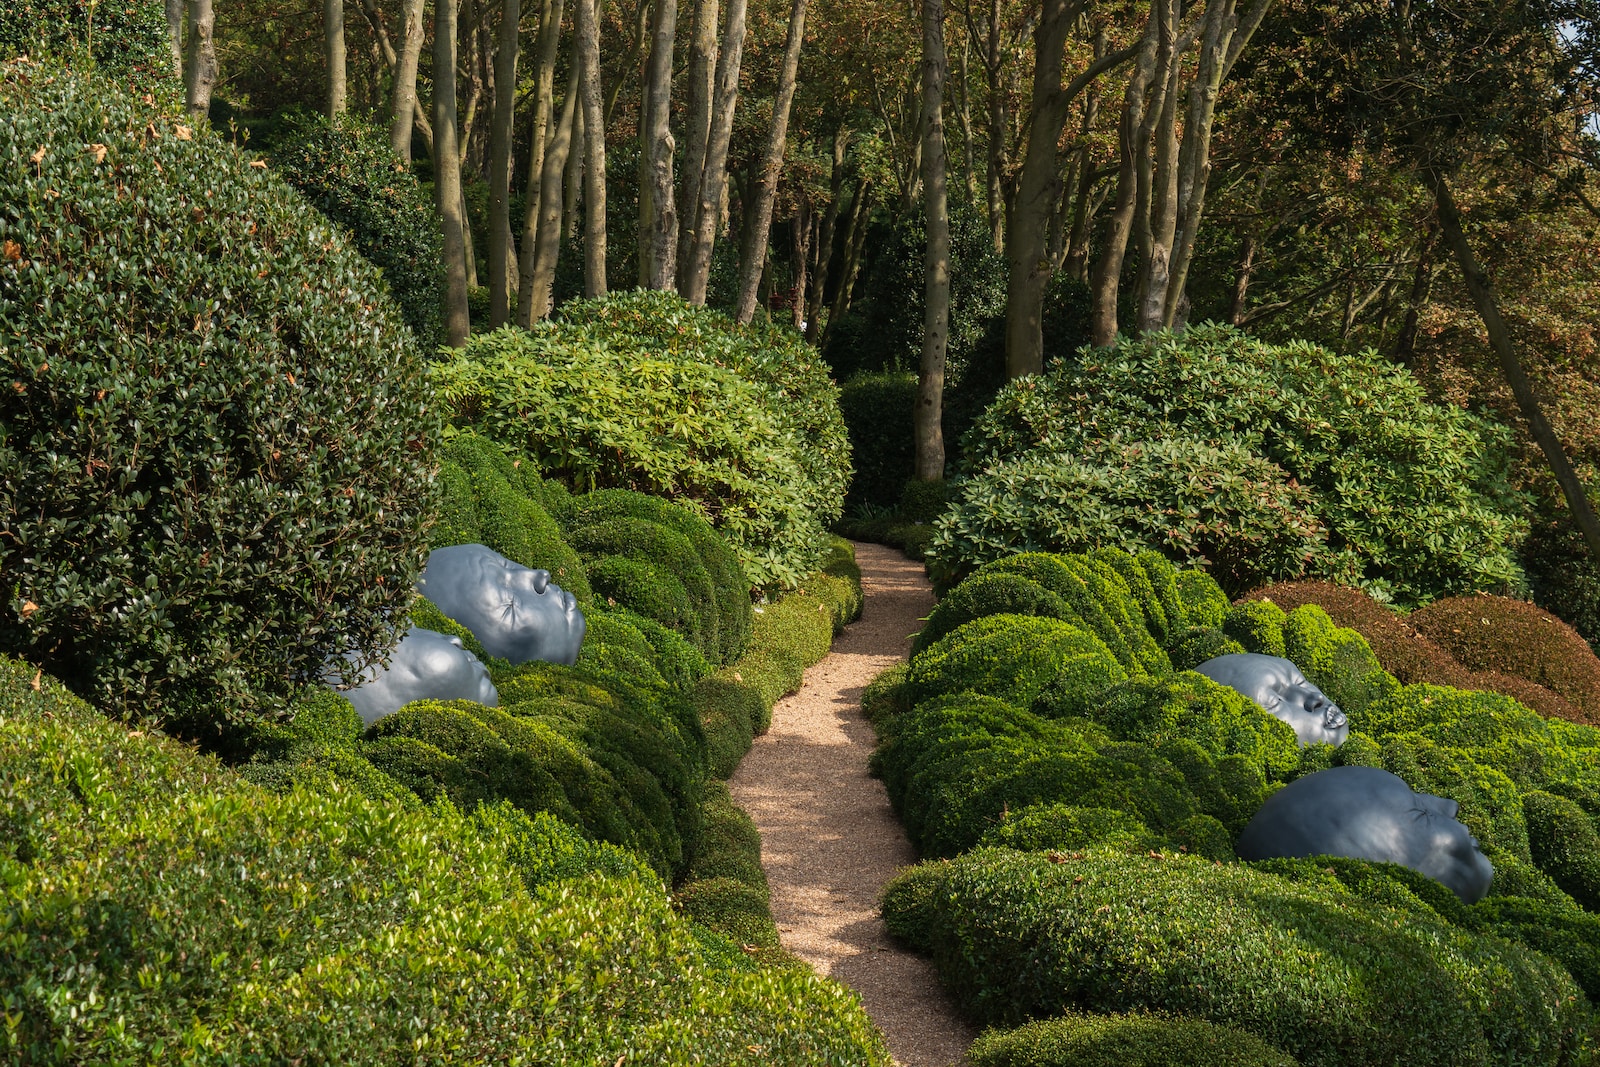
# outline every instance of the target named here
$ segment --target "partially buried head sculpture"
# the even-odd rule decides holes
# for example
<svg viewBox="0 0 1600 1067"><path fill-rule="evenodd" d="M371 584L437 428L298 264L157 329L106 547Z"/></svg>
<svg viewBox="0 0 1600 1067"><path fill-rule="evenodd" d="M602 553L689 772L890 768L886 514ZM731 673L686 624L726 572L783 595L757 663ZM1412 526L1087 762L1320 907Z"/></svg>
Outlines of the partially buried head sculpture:
<svg viewBox="0 0 1600 1067"><path fill-rule="evenodd" d="M483 663L462 645L460 638L414 627L407 630L391 655L388 668L374 665L363 672L359 684L343 693L369 725L416 699L467 699L492 707L498 705L498 694ZM331 685L335 675L330 671L325 680Z"/></svg>
<svg viewBox="0 0 1600 1067"><path fill-rule="evenodd" d="M586 622L572 595L552 583L547 570L527 568L478 543L435 549L415 587L445 615L468 629L481 643L488 654L517 664L537 660L569 665L575 663L586 631Z"/></svg>
<svg viewBox="0 0 1600 1067"><path fill-rule="evenodd" d="M1328 855L1403 865L1446 886L1468 904L1484 897L1495 872L1468 829L1455 818L1459 807L1455 801L1413 791L1400 777L1378 768L1352 766L1327 769L1295 781L1270 797L1240 836L1235 850L1242 860Z"/></svg>
<svg viewBox="0 0 1600 1067"><path fill-rule="evenodd" d="M1343 712L1288 659L1262 654L1247 653L1218 656L1199 665L1194 670L1247 696L1262 708L1292 726L1302 746L1320 743L1341 745L1348 736L1348 721Z"/></svg>

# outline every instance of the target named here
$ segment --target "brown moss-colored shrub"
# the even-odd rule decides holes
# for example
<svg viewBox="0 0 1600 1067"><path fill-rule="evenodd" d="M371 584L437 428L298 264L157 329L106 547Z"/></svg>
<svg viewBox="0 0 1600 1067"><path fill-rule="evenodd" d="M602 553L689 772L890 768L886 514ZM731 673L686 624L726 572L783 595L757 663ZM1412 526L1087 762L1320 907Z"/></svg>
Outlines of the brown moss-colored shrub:
<svg viewBox="0 0 1600 1067"><path fill-rule="evenodd" d="M1456 657L1447 646L1412 624L1429 608L1403 617L1361 591L1320 581L1300 581L1267 585L1250 592L1243 600L1269 600L1287 612L1311 603L1322 607L1336 624L1356 630L1367 640L1383 666L1403 684L1427 683L1471 690L1487 690L1510 696L1545 716L1586 723L1600 722L1600 702L1588 710L1553 689L1519 673L1490 669L1476 670ZM1473 604L1491 598L1457 598Z"/></svg>
<svg viewBox="0 0 1600 1067"><path fill-rule="evenodd" d="M1531 603L1498 596L1478 595L1439 600L1411 614L1409 622L1467 667L1477 671L1494 671L1526 680L1551 690L1584 712L1587 718L1600 719L1600 662L1586 641L1562 620Z"/></svg>

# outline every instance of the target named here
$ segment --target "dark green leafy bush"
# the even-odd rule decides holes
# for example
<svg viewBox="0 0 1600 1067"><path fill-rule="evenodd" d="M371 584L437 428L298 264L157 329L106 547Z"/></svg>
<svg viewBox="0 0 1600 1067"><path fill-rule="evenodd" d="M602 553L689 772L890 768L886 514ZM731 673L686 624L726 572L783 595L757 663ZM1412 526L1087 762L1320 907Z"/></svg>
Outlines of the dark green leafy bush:
<svg viewBox="0 0 1600 1067"><path fill-rule="evenodd" d="M283 116L281 131L273 140L269 157L279 173L319 210L348 231L356 248L380 269L419 342L429 348L442 341L444 290L442 240L435 206L410 171L390 148L386 132L345 113L331 121L322 114L296 109Z"/></svg>
<svg viewBox="0 0 1600 1067"><path fill-rule="evenodd" d="M1600 911L1600 837L1588 815L1572 800L1534 790L1523 797L1523 809L1526 820L1529 844L1534 862L1580 905L1591 912Z"/></svg>
<svg viewBox="0 0 1600 1067"><path fill-rule="evenodd" d="M0 407L0 649L35 659L111 711L187 720L197 732L223 720L269 716L338 649L374 650L389 644L422 557L431 499L434 433L417 345L371 266L286 185L206 129L195 130L92 79L13 66L0 69L0 245Z"/></svg>
<svg viewBox="0 0 1600 1067"><path fill-rule="evenodd" d="M849 437L855 470L846 501L846 510L868 505L884 508L896 507L903 488L915 472L913 420L918 377L909 371L866 372L851 376L842 386L839 403Z"/></svg>
<svg viewBox="0 0 1600 1067"><path fill-rule="evenodd" d="M1333 881L1309 887L1240 865L1180 857L1138 858L1106 852L1071 855L983 851L943 864L929 864L889 886L882 901L886 917L897 929L915 925L957 1000L980 1021L1004 1025L1071 1006L1091 1012L1163 1011L1240 1028L1316 1067L1560 1063L1583 1047L1588 1005L1562 966L1520 946L1362 899Z"/></svg>
<svg viewBox="0 0 1600 1067"><path fill-rule="evenodd" d="M930 555L937 568L958 574L1007 551L1029 548L1079 551L1105 544L1156 548L1186 563L1206 562L1225 587L1237 593L1264 580L1321 577L1363 586L1406 603L1454 593L1515 587L1522 579L1513 551L1526 531L1519 504L1507 487L1507 431L1458 408L1433 404L1410 374L1374 352L1339 354L1302 342L1272 346L1225 326L1202 325L1180 335L1151 335L1008 385L966 439L966 461L973 472L956 507L942 519Z"/></svg>
<svg viewBox="0 0 1600 1067"><path fill-rule="evenodd" d="M822 546L822 531L840 512L849 476L849 448L834 386L813 350L778 328L739 327L715 312L692 308L670 294L638 292L565 305L562 320L542 323L531 332L505 330L473 339L465 349L432 368L435 385L456 421L535 457L546 473L576 489L631 488L691 505L706 515L731 542L754 585L792 587L815 568Z"/></svg>
<svg viewBox="0 0 1600 1067"><path fill-rule="evenodd" d="M1040 1021L1011 1031L991 1031L983 1034L967 1053L973 1067L1167 1067L1180 1063L1190 1067L1296 1067L1298 1062L1245 1031L1200 1020L1149 1014L1113 1015L1075 1015Z"/></svg>
<svg viewBox="0 0 1600 1067"><path fill-rule="evenodd" d="M0 982L8 1023L0 1032L0 1059L38 1065L166 1062L179 1052L198 1063L394 1063L435 1055L500 1063L602 1062L743 1064L758 1046L765 1062L793 1067L828 1062L888 1067L888 1055L854 996L806 971L757 971L712 949L672 910L660 885L625 852L588 842L550 818L487 805L468 817L447 804L423 811L366 798L355 790L295 790L280 796L240 781L215 762L153 734L132 733L81 704L24 664L0 658L0 811L35 844L23 861L9 833L0 861Z"/></svg>
<svg viewBox="0 0 1600 1067"><path fill-rule="evenodd" d="M1111 654L1097 636L1073 625L1059 620L1012 614L991 615L963 624L914 658L906 683L913 704L937 695L969 691L992 696L1026 708L1072 658L1111 659Z"/></svg>
<svg viewBox="0 0 1600 1067"><path fill-rule="evenodd" d="M90 68L109 76L134 75L140 83L175 89L174 62L167 40L167 28L164 5L156 0L123 0L119 3L99 3L94 0L9 0L0 11L0 62L24 53L64 61L86 73Z"/></svg>

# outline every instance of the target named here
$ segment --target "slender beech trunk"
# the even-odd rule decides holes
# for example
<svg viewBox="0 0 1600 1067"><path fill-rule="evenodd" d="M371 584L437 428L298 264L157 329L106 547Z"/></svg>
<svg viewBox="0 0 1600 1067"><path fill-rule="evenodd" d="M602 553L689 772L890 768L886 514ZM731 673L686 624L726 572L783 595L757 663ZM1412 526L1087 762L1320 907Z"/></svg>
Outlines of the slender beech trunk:
<svg viewBox="0 0 1600 1067"><path fill-rule="evenodd" d="M524 276L524 290L527 294L528 310L523 327L546 317L552 309L553 288L564 232L565 205L563 187L569 159L579 154L571 152L578 119L579 75L577 64L572 64L560 115L555 124L545 156L539 195L539 216L532 264Z"/></svg>
<svg viewBox="0 0 1600 1067"><path fill-rule="evenodd" d="M712 122L712 107L715 85L715 71L718 61L717 32L718 0L697 0L694 15L688 71L688 103L685 118L686 147L679 181L677 271L676 283L680 294L686 295L699 219L700 189Z"/></svg>
<svg viewBox="0 0 1600 1067"><path fill-rule="evenodd" d="M326 113L330 119L347 111L347 88L348 82L346 48L344 24L344 0L324 0L324 55L328 77L326 106Z"/></svg>
<svg viewBox="0 0 1600 1067"><path fill-rule="evenodd" d="M944 41L942 0L922 0L923 46L922 79L923 88L922 171L926 210L924 327L916 405L914 412L915 477L922 481L937 482L943 480L945 449L942 431L942 405L947 348L950 295L950 233L947 184L947 156L942 113L946 59Z"/></svg>
<svg viewBox="0 0 1600 1067"><path fill-rule="evenodd" d="M644 115L641 124L642 149L638 239L640 287L651 289L671 289L676 285L679 218L675 199L674 170L675 143L669 128L674 44L676 32L677 0L654 0L651 48L645 83Z"/></svg>
<svg viewBox="0 0 1600 1067"><path fill-rule="evenodd" d="M834 327L849 311L871 210L871 186L867 178L863 178L858 184L845 237L843 271L830 309L827 328L823 335L823 345Z"/></svg>
<svg viewBox="0 0 1600 1067"><path fill-rule="evenodd" d="M401 46L394 67L389 110L389 136L391 148L405 163L410 164L414 114L417 110L417 75L424 38L423 20L425 0L404 0L403 7Z"/></svg>
<svg viewBox="0 0 1600 1067"><path fill-rule="evenodd" d="M576 11L576 50L580 71L579 99L583 114L585 251L585 295L589 297L605 296L607 290L606 267L606 160L605 131L601 85L599 33L596 0L578 0Z"/></svg>
<svg viewBox="0 0 1600 1067"><path fill-rule="evenodd" d="M847 124L841 124L835 132L830 178L831 196L823 220L817 244L815 276L811 285L811 294L807 310L805 336L808 342L815 344L820 340L822 311L831 264L843 192L844 167L850 131Z"/></svg>
<svg viewBox="0 0 1600 1067"><path fill-rule="evenodd" d="M470 328L468 311L465 224L461 187L459 152L456 123L457 0L436 0L434 66L434 121L435 141L434 160L436 201L441 220L447 287L446 327L450 347L461 347L466 343Z"/></svg>
<svg viewBox="0 0 1600 1067"><path fill-rule="evenodd" d="M520 0L503 0L502 22L495 60L495 87L491 133L489 222L490 328L498 328L507 322L511 294L517 287L516 251L512 238L510 220L513 121L515 112L520 20Z"/></svg>
<svg viewBox="0 0 1600 1067"><path fill-rule="evenodd" d="M1138 161L1146 94L1156 72L1159 26L1155 8L1164 0L1154 0L1146 31L1125 91L1122 113L1119 122L1119 168L1116 200L1108 226L1104 250L1094 266L1091 283L1091 344L1104 347L1114 343L1118 331L1117 308L1120 277L1137 209Z"/></svg>
<svg viewBox="0 0 1600 1067"><path fill-rule="evenodd" d="M680 294L691 303L701 305L705 303L715 239L726 207L728 187L728 155L738 95L739 74L746 28L747 0L729 0L716 68L711 117L695 208L695 227L689 260L680 267L688 270L687 278L680 280Z"/></svg>
<svg viewBox="0 0 1600 1067"><path fill-rule="evenodd" d="M212 0L188 0L189 29L185 73L185 93L187 110L194 119L204 121L208 116L212 92L217 76L217 64L214 41L214 16Z"/></svg>
<svg viewBox="0 0 1600 1067"><path fill-rule="evenodd" d="M533 276L541 228L541 215L545 204L546 162L552 138L551 121L554 106L553 85L564 5L562 0L542 0L539 31L535 44L535 100L531 132L524 214L519 262L519 287L516 322L525 328L547 312L534 313L535 295ZM552 201L557 207L555 224L559 229L560 173L557 167ZM569 92L567 100L575 99L575 94ZM549 306L547 292L544 307Z"/></svg>
<svg viewBox="0 0 1600 1067"><path fill-rule="evenodd" d="M181 80L183 77L183 40L186 0L165 0L165 12L168 34L168 43L172 61L173 76Z"/></svg>
<svg viewBox="0 0 1600 1067"><path fill-rule="evenodd" d="M1042 304L1051 269L1047 242L1058 182L1057 147L1074 99L1100 74L1133 55L1134 48L1110 53L1091 63L1066 86L1062 85L1063 60L1067 37L1085 6L1084 0L1046 0L1035 34L1036 58L1028 140L1007 226L1006 257L1007 262L1006 363L1010 378L1043 371Z"/></svg>
<svg viewBox="0 0 1600 1067"><path fill-rule="evenodd" d="M791 221L791 240L793 248L794 280L790 310L793 326L798 330L804 329L808 280L808 259L816 227L815 215L807 205L802 205L802 210L798 210Z"/></svg>
<svg viewBox="0 0 1600 1067"><path fill-rule="evenodd" d="M1141 158L1139 189L1140 209L1135 221L1140 273L1136 291L1138 327L1141 332L1159 329L1161 325L1171 246L1176 225L1178 135L1177 118L1183 72L1183 56L1192 42L1190 33L1179 39L1176 32L1181 4L1177 0L1164 6L1160 69L1147 115L1145 145ZM1213 0L1208 5L1206 18L1195 29L1209 21L1218 4Z"/></svg>
<svg viewBox="0 0 1600 1067"><path fill-rule="evenodd" d="M572 143L576 150L569 153L564 175L563 232L565 240L576 239L579 214L578 208L580 201L584 175L584 160L585 114L581 103L581 66L574 57L573 69L580 72L574 99L580 100L575 114Z"/></svg>
<svg viewBox="0 0 1600 1067"><path fill-rule="evenodd" d="M971 46L971 36L963 33L956 87L958 106L957 111L962 138L963 149L962 162L963 182L968 203L977 202L978 186L974 164L975 144L968 87L968 69Z"/></svg>
<svg viewBox="0 0 1600 1067"><path fill-rule="evenodd" d="M1006 144L1009 132L1008 96L1003 87L1004 57L1002 50L1001 0L990 0L987 23L984 60L988 92L989 123L985 181L986 201L994 250L998 255L1005 252L1005 228L1006 202L1004 183Z"/></svg>
<svg viewBox="0 0 1600 1067"><path fill-rule="evenodd" d="M1395 356L1409 366L1413 357L1420 324L1420 315L1429 298L1434 270L1433 257L1439 230L1438 224L1435 220L1429 226L1420 246L1407 306L1407 310L1396 345Z"/></svg>
<svg viewBox="0 0 1600 1067"><path fill-rule="evenodd" d="M1573 520L1583 536L1592 559L1600 562L1600 521L1583 485L1556 433L1543 412L1512 341L1511 335L1500 313L1498 297L1491 282L1478 263L1464 231L1463 224L1446 176L1430 168L1424 176L1434 195L1441 234L1457 262L1470 295L1483 323L1507 382L1527 423L1531 437L1542 451L1564 495Z"/></svg>
<svg viewBox="0 0 1600 1067"><path fill-rule="evenodd" d="M808 0L792 0L785 45L784 61L780 74L769 136L752 195L752 210L746 215L749 222L741 234L740 282L734 317L737 322L749 323L754 315L761 272L766 256L766 249L780 172L786 148L787 131L797 79Z"/></svg>

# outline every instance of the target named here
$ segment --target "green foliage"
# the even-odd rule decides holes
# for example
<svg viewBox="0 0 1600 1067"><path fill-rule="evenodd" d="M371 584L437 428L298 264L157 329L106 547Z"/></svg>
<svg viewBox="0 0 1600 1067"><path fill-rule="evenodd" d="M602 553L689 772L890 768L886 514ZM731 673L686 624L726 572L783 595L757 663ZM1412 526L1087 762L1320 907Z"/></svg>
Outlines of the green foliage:
<svg viewBox="0 0 1600 1067"><path fill-rule="evenodd" d="M315 207L346 230L358 251L379 268L419 342L428 348L443 341L442 309L445 301L442 242L437 214L430 198L389 145L387 132L344 113L331 121L322 114L295 108L281 117L281 132L273 138L270 157L277 171Z"/></svg>
<svg viewBox="0 0 1600 1067"><path fill-rule="evenodd" d="M904 371L862 372L851 376L841 388L839 404L847 428L855 469L845 508L858 508L864 504L885 507L896 506L903 487L913 476L915 467L913 420L917 390L917 375Z"/></svg>
<svg viewBox="0 0 1600 1067"><path fill-rule="evenodd" d="M1336 626L1324 610L1312 604L1288 612L1282 627L1286 656L1339 707L1348 713L1359 713L1373 702L1395 693L1400 685L1379 663L1365 639L1357 631Z"/></svg>
<svg viewBox="0 0 1600 1067"><path fill-rule="evenodd" d="M91 79L12 66L0 70L0 159L0 240L17 254L0 257L0 467L0 650L31 657L112 711L173 719L214 736L216 723L281 714L286 699L336 650L385 648L422 560L436 434L416 344L373 269L297 194L207 129L194 130Z"/></svg>
<svg viewBox="0 0 1600 1067"><path fill-rule="evenodd" d="M737 944L747 955L774 963L789 962L781 949L778 932L770 912L770 893L761 861L761 838L748 814L734 804L724 783L709 783L703 809L706 829L696 856L685 877L672 896L677 910Z"/></svg>
<svg viewBox="0 0 1600 1067"><path fill-rule="evenodd" d="M0 61L24 54L64 61L81 71L93 70L110 77L134 76L138 84L175 88L174 63L168 40L164 5L156 0L124 0L120 3L100 3L95 0L10 0L0 11Z"/></svg>
<svg viewBox="0 0 1600 1067"><path fill-rule="evenodd" d="M849 476L848 444L834 386L814 352L780 328L738 327L716 312L690 307L673 295L641 291L564 305L561 320L539 323L532 332L505 330L472 339L467 347L433 368L435 386L459 425L472 425L500 442L534 456L548 473L575 488L623 487L666 497L700 510L730 541L754 585L792 587L815 567L823 527L839 515Z"/></svg>
<svg viewBox="0 0 1600 1067"><path fill-rule="evenodd" d="M1165 1067L1179 1063L1192 1067L1298 1067L1295 1060L1241 1029L1194 1019L1146 1014L1116 1015L1074 1015L1039 1021L1011 1031L990 1031L982 1035L967 1054L974 1067Z"/></svg>
<svg viewBox="0 0 1600 1067"><path fill-rule="evenodd" d="M1188 627L1178 634L1175 643L1168 648L1170 659L1175 670L1192 670L1210 659L1223 655L1245 653L1245 647L1219 629L1200 627Z"/></svg>
<svg viewBox="0 0 1600 1067"><path fill-rule="evenodd" d="M549 571L553 582L576 597L587 608L594 598L583 564L544 506L544 487L536 466L525 457L511 457L491 440L468 432L451 435L442 451L439 478L442 498L439 517L430 535L430 548L480 543L525 566Z"/></svg>
<svg viewBox="0 0 1600 1067"><path fill-rule="evenodd" d="M1580 905L1590 911L1600 911L1600 837L1588 815L1574 802L1566 798L1533 790L1523 797L1523 809L1527 824L1529 845L1534 862Z"/></svg>
<svg viewBox="0 0 1600 1067"><path fill-rule="evenodd" d="M1006 848L1022 851L1079 851L1097 846L1110 847L1136 853L1152 849L1162 842L1136 817L1118 809L1086 807L1058 802L1031 806L1015 813L982 837L978 846Z"/></svg>
<svg viewBox="0 0 1600 1067"><path fill-rule="evenodd" d="M1292 728L1235 690L1191 671L1159 679L1138 676L1101 694L1088 714L1119 740L1143 742L1159 748L1180 738L1198 744L1214 761L1232 755L1245 757L1268 778L1281 778L1299 765L1300 746Z"/></svg>
<svg viewBox="0 0 1600 1067"><path fill-rule="evenodd" d="M713 581L688 538L670 527L644 519L627 517L607 520L571 531L571 542L591 568L598 594L681 634L705 657L721 656L721 615Z"/></svg>
<svg viewBox="0 0 1600 1067"><path fill-rule="evenodd" d="M1270 601L1245 601L1227 608L1221 631L1239 643L1246 652L1282 657L1287 655L1283 629L1286 617L1285 611Z"/></svg>
<svg viewBox="0 0 1600 1067"><path fill-rule="evenodd" d="M1586 912L1568 902L1558 903L1521 897L1491 896L1473 907L1486 930L1525 945L1559 961L1593 1002L1600 994L1600 917Z"/></svg>
<svg viewBox="0 0 1600 1067"><path fill-rule="evenodd" d="M968 691L990 695L1021 707L1028 707L1070 658L1081 656L1111 659L1111 654L1096 636L1064 621L1003 613L964 623L914 658L906 683L913 704L937 695Z"/></svg>
<svg viewBox="0 0 1600 1067"><path fill-rule="evenodd" d="M551 504L568 530L576 530L624 519L648 521L686 537L713 584L719 646L715 654L705 653L713 663L727 663L742 654L748 641L754 617L749 595L751 583L730 543L693 509L656 497L624 490L605 490L569 498Z"/></svg>
<svg viewBox="0 0 1600 1067"><path fill-rule="evenodd" d="M927 865L885 889L883 908L889 922L903 926L913 913L947 985L967 1011L984 1023L1014 1023L1070 1005L1090 1012L1162 1011L1236 1027L1289 1052L1306 1065L1557 1064L1582 1048L1589 1009L1561 965L1517 945L1363 899L1333 881L1310 887L1240 865L1180 857L1136 858L1109 852L1051 856L986 849L944 864Z"/></svg>
<svg viewBox="0 0 1600 1067"><path fill-rule="evenodd" d="M549 818L488 806L467 817L449 805L414 811L349 791L296 789L280 796L243 783L214 762L153 734L132 733L77 702L48 677L33 691L34 669L0 659L0 813L27 832L35 850L24 862L8 833L0 862L0 978L7 1013L0 1053L7 1061L46 1065L166 1062L177 1056L199 1063L302 1062L367 1064L471 1053L488 1062L748 1063L753 1045L773 1064L851 1063L887 1067L890 1059L854 996L806 971L756 972L708 949L689 924L674 915L660 886L621 851L587 842Z"/></svg>
<svg viewBox="0 0 1600 1067"><path fill-rule="evenodd" d="M1056 594L1022 574L999 572L976 575L963 582L938 602L922 630L917 634L913 647L913 654L919 653L960 626L975 619L998 614L1014 614L1077 621L1069 606Z"/></svg>
<svg viewBox="0 0 1600 1067"><path fill-rule="evenodd" d="M1410 603L1452 593L1514 586L1522 579L1512 552L1525 532L1518 503L1506 486L1508 436L1503 429L1455 407L1432 404L1410 374L1374 352L1341 355L1307 343L1267 344L1227 327L1206 325L1127 341L1091 359L1064 361L1046 375L1009 384L966 439L966 461L977 473L966 482L957 506L942 519L931 549L934 567L956 574L1018 548L1080 551L1101 545L1155 548L1187 564L1206 563L1223 586L1237 593L1266 580L1319 576L1370 588Z"/></svg>

